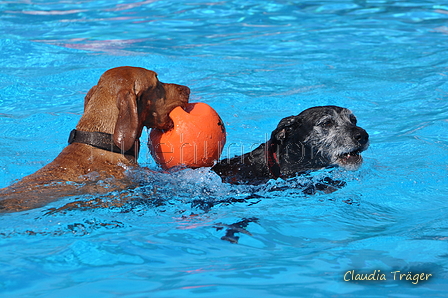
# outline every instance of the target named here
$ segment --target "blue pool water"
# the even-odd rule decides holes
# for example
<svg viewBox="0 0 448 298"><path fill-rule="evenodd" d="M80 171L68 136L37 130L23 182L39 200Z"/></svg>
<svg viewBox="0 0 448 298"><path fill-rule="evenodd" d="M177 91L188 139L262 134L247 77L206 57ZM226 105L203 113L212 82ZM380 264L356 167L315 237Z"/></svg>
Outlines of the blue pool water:
<svg viewBox="0 0 448 298"><path fill-rule="evenodd" d="M124 65L139 66L157 71L161 81L183 84L192 88L191 101L206 102L218 111L225 123L228 133L225 157L249 151L254 145L263 142L281 118L295 114L311 106L332 104L350 108L371 137L371 146L364 154L364 165L359 171L325 170L284 181L273 181L258 187L227 185L206 169L184 171L172 174L133 172L134 177L145 184L136 190L130 203L120 208L56 210L70 201L95 199L95 194L74 198L64 198L45 207L25 212L0 215L0 297L443 297L448 295L448 2L439 0L403 1L382 0L324 1L227 1L211 2L147 0L143 1L32 1L0 1L0 187L4 187L50 162L64 147L83 110L83 97L106 69ZM345 181L347 186L331 194L306 194L302 191L328 176ZM432 274L428 280L414 284L391 274L395 271ZM352 269L357 274L385 273L386 281L348 281ZM153 169L158 169L144 145L138 162ZM224 238L231 228L239 243L232 243ZM142 141L149 136L145 130Z"/></svg>

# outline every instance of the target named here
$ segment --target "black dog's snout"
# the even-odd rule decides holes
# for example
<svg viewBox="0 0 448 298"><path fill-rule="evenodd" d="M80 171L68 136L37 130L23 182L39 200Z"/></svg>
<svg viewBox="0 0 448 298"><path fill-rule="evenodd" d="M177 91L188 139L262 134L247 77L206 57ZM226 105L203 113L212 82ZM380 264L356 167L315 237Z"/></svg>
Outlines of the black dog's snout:
<svg viewBox="0 0 448 298"><path fill-rule="evenodd" d="M356 129L354 133L354 139L362 145L368 144L367 143L369 139L369 136L367 132L363 129L359 127L356 127Z"/></svg>

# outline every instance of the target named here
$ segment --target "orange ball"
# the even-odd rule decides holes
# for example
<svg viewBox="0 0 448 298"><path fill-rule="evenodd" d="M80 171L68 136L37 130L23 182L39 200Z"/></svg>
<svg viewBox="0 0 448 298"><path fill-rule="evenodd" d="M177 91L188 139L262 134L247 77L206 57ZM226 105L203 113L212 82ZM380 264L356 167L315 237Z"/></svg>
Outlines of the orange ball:
<svg viewBox="0 0 448 298"><path fill-rule="evenodd" d="M213 166L220 156L226 141L226 134L225 127L223 122L215 110L205 103L188 103L184 111L180 106L173 109L169 115L174 123L174 127L167 131L156 129L151 129L148 145L151 153L156 162L164 169L166 170L176 166L185 166L190 168L207 167Z"/></svg>

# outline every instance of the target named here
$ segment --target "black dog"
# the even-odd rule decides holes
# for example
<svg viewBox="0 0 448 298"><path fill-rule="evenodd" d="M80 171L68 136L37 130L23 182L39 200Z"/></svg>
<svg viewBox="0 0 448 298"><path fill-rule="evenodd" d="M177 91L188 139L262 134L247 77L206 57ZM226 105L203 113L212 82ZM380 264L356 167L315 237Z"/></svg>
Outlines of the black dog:
<svg viewBox="0 0 448 298"><path fill-rule="evenodd" d="M222 177L224 182L256 184L263 183L271 179L292 177L305 172L336 166L340 166L349 170L355 170L359 168L363 160L360 153L369 147L369 135L365 130L357 126L357 119L349 109L333 106L320 106L307 109L298 115L287 117L281 120L276 129L272 132L270 140L260 146L253 151L237 157L222 160L211 169Z"/></svg>

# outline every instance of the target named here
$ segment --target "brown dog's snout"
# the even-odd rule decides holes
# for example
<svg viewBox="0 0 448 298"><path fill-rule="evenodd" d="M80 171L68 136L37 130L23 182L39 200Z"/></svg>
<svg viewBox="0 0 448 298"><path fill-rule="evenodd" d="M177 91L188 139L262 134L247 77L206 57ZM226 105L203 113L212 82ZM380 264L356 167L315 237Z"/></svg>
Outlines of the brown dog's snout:
<svg viewBox="0 0 448 298"><path fill-rule="evenodd" d="M152 106L150 115L146 125L148 127L156 128L164 130L168 130L172 128L174 124L168 114L175 108L179 106L183 108L185 107L189 100L190 90L188 87L181 85L166 83L160 83L164 89L165 93L164 100L158 101L152 101Z"/></svg>
<svg viewBox="0 0 448 298"><path fill-rule="evenodd" d="M184 106L188 103L190 94L190 88L188 87L179 85L180 88L181 100Z"/></svg>
<svg viewBox="0 0 448 298"><path fill-rule="evenodd" d="M167 102L168 105L172 105L185 107L189 100L190 92L190 88L186 86L175 84L168 83L164 83L163 85L167 94L166 98Z"/></svg>

